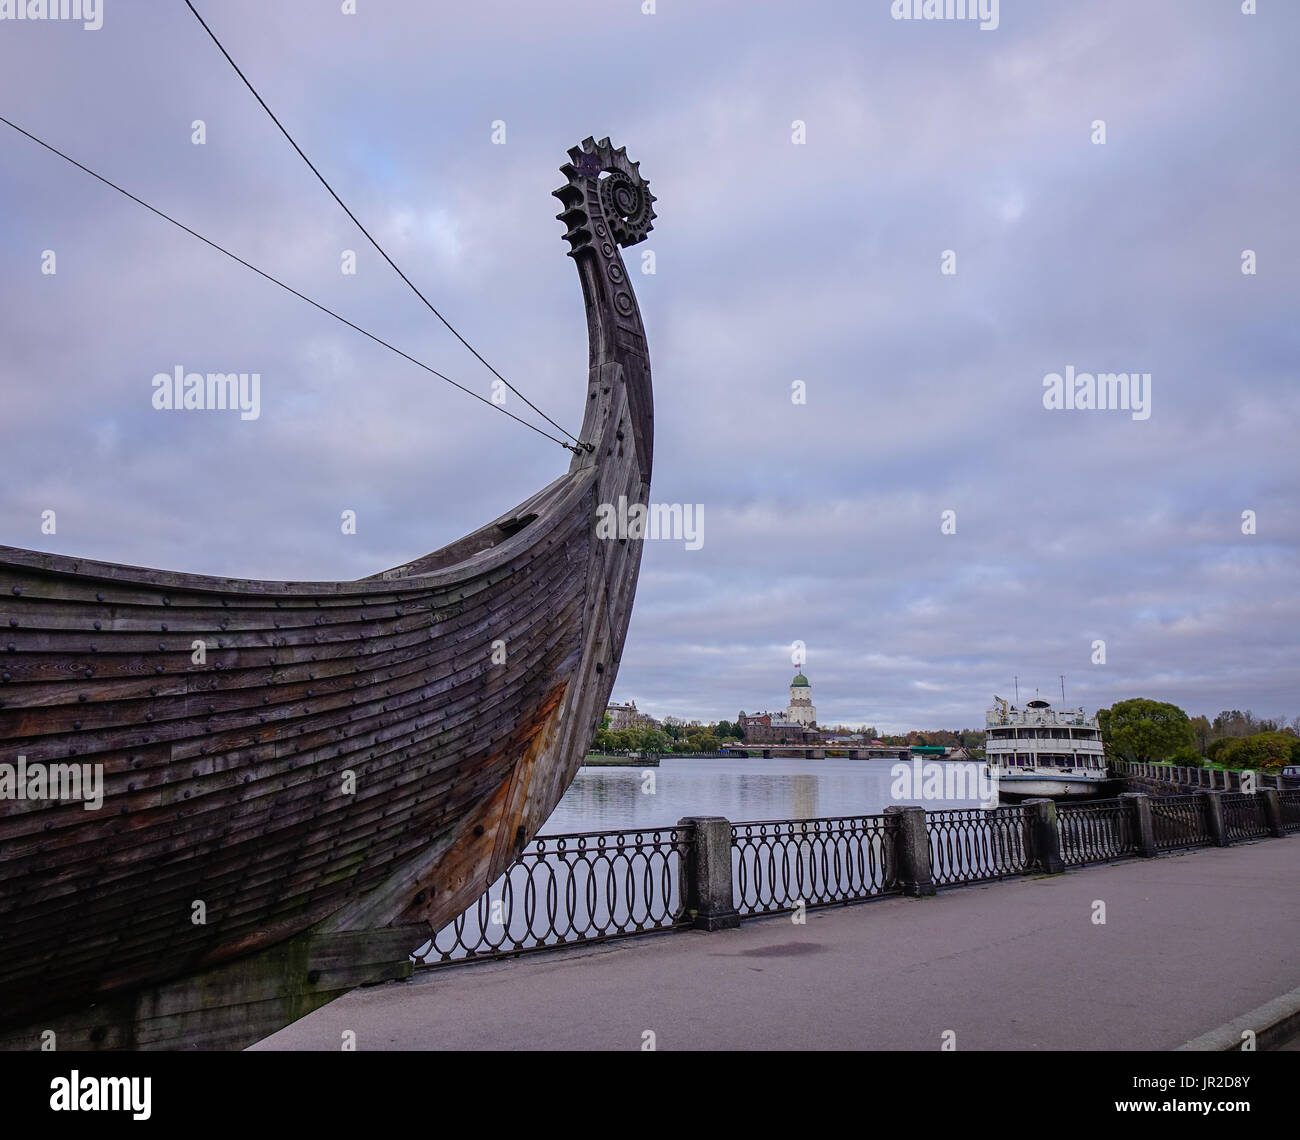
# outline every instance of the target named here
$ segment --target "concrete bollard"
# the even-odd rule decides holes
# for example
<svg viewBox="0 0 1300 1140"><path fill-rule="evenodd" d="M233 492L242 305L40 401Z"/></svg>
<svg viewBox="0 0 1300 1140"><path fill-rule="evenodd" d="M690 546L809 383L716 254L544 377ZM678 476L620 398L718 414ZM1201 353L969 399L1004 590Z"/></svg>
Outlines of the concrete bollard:
<svg viewBox="0 0 1300 1140"><path fill-rule="evenodd" d="M740 916L734 905L732 870L732 825L725 817L684 817L678 821L678 826L693 828L693 841L686 856L680 863L680 892L695 929L713 931L739 927Z"/></svg>
<svg viewBox="0 0 1300 1140"><path fill-rule="evenodd" d="M1209 791L1197 793L1201 798L1208 831L1212 844L1217 846L1224 847L1230 845L1222 808L1222 791Z"/></svg>
<svg viewBox="0 0 1300 1140"><path fill-rule="evenodd" d="M911 897L931 896L935 894L928 834L924 809L918 806L889 805L884 808L890 841L885 844L886 862L886 881L893 881L899 885L904 895Z"/></svg>
<svg viewBox="0 0 1300 1140"><path fill-rule="evenodd" d="M1118 798L1129 801L1137 853L1140 857L1147 858L1155 857L1157 853L1150 797L1147 793L1121 793Z"/></svg>
<svg viewBox="0 0 1300 1140"><path fill-rule="evenodd" d="M1042 798L1026 800L1024 806L1032 809L1032 824L1036 857L1035 862L1039 869L1050 874L1064 873L1065 867L1061 850L1061 841L1056 803L1052 799Z"/></svg>

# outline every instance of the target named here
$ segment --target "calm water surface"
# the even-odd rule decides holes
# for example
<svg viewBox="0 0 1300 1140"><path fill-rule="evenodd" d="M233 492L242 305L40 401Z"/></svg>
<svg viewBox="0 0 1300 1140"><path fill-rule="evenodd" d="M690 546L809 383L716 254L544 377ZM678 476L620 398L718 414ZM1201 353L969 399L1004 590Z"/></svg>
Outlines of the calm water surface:
<svg viewBox="0 0 1300 1140"><path fill-rule="evenodd" d="M668 826L687 815L721 815L734 822L878 814L890 803L923 803L919 800L894 800L890 795L892 760L801 759L690 759L665 757L659 768L583 767L541 832L547 834ZM933 809L977 806L977 800L929 801L923 805ZM642 789L649 773L654 775L653 793Z"/></svg>

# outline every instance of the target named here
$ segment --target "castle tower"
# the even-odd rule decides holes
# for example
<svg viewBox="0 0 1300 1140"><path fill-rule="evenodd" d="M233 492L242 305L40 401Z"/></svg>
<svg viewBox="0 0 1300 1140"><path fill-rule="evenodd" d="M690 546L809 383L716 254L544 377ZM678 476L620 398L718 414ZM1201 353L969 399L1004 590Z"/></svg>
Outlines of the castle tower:
<svg viewBox="0 0 1300 1140"><path fill-rule="evenodd" d="M792 680L790 688L790 704L787 710L787 720L805 727L814 727L816 723L816 711L811 698L811 686L807 677L801 671Z"/></svg>

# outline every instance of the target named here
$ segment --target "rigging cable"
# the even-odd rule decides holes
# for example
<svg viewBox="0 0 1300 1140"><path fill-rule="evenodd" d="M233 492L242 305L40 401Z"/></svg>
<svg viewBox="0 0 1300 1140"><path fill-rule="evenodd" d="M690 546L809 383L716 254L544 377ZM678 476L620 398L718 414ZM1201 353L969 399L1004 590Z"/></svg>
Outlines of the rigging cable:
<svg viewBox="0 0 1300 1140"><path fill-rule="evenodd" d="M576 454L580 453L580 445L571 444L524 420L351 321L266 272L148 203L1 115L0 121L74 166L187 233L316 308L470 396Z"/></svg>
<svg viewBox="0 0 1300 1140"><path fill-rule="evenodd" d="M286 139L329 193L376 250L412 291L451 333L499 380L551 425L578 444L578 438L544 413L496 370L451 324L433 305L397 265L340 197L299 146L261 96L195 7L191 0L185 0L186 5L257 101ZM590 451L592 445L583 445Z"/></svg>

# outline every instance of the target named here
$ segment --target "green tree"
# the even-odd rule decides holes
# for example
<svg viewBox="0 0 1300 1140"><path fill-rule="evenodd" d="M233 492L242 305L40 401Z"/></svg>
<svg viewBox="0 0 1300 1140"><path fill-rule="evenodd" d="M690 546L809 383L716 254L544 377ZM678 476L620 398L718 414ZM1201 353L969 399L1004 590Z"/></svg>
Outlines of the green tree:
<svg viewBox="0 0 1300 1140"><path fill-rule="evenodd" d="M1235 710L1224 710L1213 719L1212 728L1215 736L1235 737L1239 738L1251 735L1258 730L1257 722L1251 710L1242 711Z"/></svg>
<svg viewBox="0 0 1300 1140"><path fill-rule="evenodd" d="M729 740L737 740L742 738L741 727L738 723L729 722L725 720L720 720L714 728L713 733L720 741Z"/></svg>
<svg viewBox="0 0 1300 1140"><path fill-rule="evenodd" d="M1217 763L1221 762L1221 755L1226 748L1233 743L1235 738L1223 736L1212 740L1207 747L1206 752L1206 756L1207 760Z"/></svg>
<svg viewBox="0 0 1300 1140"><path fill-rule="evenodd" d="M660 730L648 725L638 725L630 731L634 741L634 749L639 751L653 753L662 753L669 750L670 744L668 736Z"/></svg>
<svg viewBox="0 0 1300 1140"><path fill-rule="evenodd" d="M693 733L688 737L687 742L690 746L689 750L695 752L712 752L718 750L720 741L710 732L703 731Z"/></svg>
<svg viewBox="0 0 1300 1140"><path fill-rule="evenodd" d="M1190 719L1195 737L1195 745L1200 755L1204 756L1213 737L1214 730L1209 720L1203 716L1197 716Z"/></svg>
<svg viewBox="0 0 1300 1140"><path fill-rule="evenodd" d="M1140 698L1119 702L1111 708L1098 711L1098 718L1108 752L1127 761L1141 763L1159 762L1168 759L1181 747L1195 747L1195 734L1186 712L1173 704Z"/></svg>
<svg viewBox="0 0 1300 1140"><path fill-rule="evenodd" d="M1229 741L1219 754L1219 761L1226 767L1237 769L1252 769L1266 771L1276 771L1291 762L1297 739L1290 734L1278 731L1268 731Z"/></svg>
<svg viewBox="0 0 1300 1140"><path fill-rule="evenodd" d="M1171 763L1178 766L1198 768L1203 767L1206 761L1199 751L1195 746L1182 746L1170 755L1169 759Z"/></svg>

